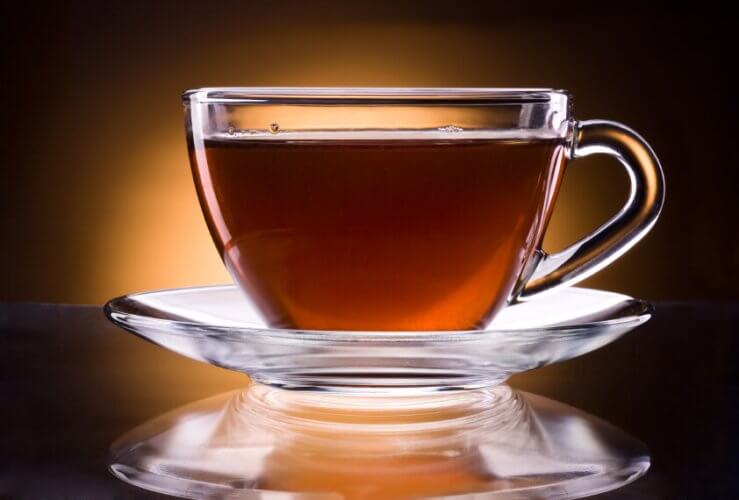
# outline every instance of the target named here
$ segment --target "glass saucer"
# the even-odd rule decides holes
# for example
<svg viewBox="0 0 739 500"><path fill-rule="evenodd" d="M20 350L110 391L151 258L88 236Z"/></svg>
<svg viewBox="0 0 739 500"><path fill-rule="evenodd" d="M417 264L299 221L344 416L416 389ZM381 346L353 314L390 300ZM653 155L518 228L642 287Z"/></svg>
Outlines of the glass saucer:
<svg viewBox="0 0 739 500"><path fill-rule="evenodd" d="M646 302L616 293L572 287L563 289L533 301L515 304L504 309L484 331L405 331L397 332L319 331L275 329L264 326L258 314L234 285L169 290L123 296L106 303L105 312L114 323L154 343L185 356L221 367L245 373L258 382L284 388L349 392L414 392L479 388L499 384L513 374L576 357L608 344L649 319L652 307Z"/></svg>
<svg viewBox="0 0 739 500"><path fill-rule="evenodd" d="M572 407L501 385L491 388L438 394L407 396L336 395L329 393L289 391L253 383L244 390L230 392L189 405L139 426L112 445L109 467L115 476L138 487L166 494L199 499L255 499L259 498L348 500L419 498L472 499L560 499L579 498L619 488L644 474L650 465L645 445L609 424Z"/></svg>

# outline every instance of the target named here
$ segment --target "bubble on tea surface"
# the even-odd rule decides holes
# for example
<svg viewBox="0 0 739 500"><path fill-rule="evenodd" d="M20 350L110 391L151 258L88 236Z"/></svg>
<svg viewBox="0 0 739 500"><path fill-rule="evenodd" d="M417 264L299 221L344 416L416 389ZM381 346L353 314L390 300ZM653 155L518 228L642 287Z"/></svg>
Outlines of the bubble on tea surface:
<svg viewBox="0 0 739 500"><path fill-rule="evenodd" d="M280 130L280 127L278 123L274 122L270 124L270 130L273 134L277 134Z"/></svg>
<svg viewBox="0 0 739 500"><path fill-rule="evenodd" d="M227 132L229 136L234 136L236 133L235 129L233 127L229 127Z"/></svg>
<svg viewBox="0 0 739 500"><path fill-rule="evenodd" d="M464 129L460 127L453 125L450 125L452 124L441 127L440 126L437 130L441 132L462 132Z"/></svg>

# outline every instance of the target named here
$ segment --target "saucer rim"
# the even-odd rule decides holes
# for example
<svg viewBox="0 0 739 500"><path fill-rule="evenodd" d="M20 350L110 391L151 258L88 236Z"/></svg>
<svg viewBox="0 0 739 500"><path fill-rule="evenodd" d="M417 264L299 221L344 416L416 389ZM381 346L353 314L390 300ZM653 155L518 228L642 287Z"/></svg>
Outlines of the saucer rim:
<svg viewBox="0 0 739 500"><path fill-rule="evenodd" d="M650 302L617 292L585 287L569 287L553 292L552 295L565 292L606 294L618 297L624 306L620 308L635 311L619 317L573 324L557 324L517 329L508 328L502 329L489 328L482 330L389 330L385 331L359 330L320 330L285 328L273 328L266 326L242 326L210 324L186 320L182 321L155 317L129 312L120 307L123 303L137 297L157 294L214 291L225 289L239 291L234 284L221 284L168 288L134 293L117 296L106 302L103 308L106 317L116 325L129 331L136 326L166 330L168 334L190 336L196 331L206 336L238 333L251 336L255 334L276 339L323 341L335 342L340 341L355 342L361 340L371 340L401 342L437 341L460 342L467 340L480 341L482 338L507 334L515 334L519 336L540 335L542 331L560 334L563 339L569 331L575 334L585 329L632 324L636 327L648 321L654 313L654 307ZM505 307L516 307L515 303ZM547 300L544 296L540 300Z"/></svg>

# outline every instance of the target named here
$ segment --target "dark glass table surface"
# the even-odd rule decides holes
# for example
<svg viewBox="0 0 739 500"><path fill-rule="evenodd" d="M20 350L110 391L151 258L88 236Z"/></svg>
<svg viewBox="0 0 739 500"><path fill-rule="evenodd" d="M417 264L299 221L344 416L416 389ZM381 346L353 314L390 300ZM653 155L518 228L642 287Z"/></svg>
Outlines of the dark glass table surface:
<svg viewBox="0 0 739 500"><path fill-rule="evenodd" d="M0 306L0 498L92 499L169 498L135 489L112 477L105 468L109 444L118 436L149 419L184 404L245 385L245 376L186 359L146 342L109 324L99 306L11 303ZM601 499L739 499L739 379L736 367L739 303L693 301L657 304L653 320L614 343L580 358L513 377L509 385L575 406L611 422L648 444L652 457L652 467L645 477L619 490L595 497Z"/></svg>

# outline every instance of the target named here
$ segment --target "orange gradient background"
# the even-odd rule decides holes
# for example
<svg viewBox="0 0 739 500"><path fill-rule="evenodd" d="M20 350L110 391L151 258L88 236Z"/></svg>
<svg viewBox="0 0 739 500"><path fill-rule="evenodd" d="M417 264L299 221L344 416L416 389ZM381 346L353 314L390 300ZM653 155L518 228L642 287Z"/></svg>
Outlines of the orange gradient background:
<svg viewBox="0 0 739 500"><path fill-rule="evenodd" d="M350 7L349 3L251 2L161 2L149 4L74 4L22 11L4 20L2 156L0 300L98 303L127 292L229 281L198 207L187 158L180 95L185 89L203 86L461 86L554 87L572 90L578 119L605 118L624 122L646 136L662 160L667 180L667 202L662 220L640 245L586 284L652 298L737 297L736 160L730 124L737 104L730 95L720 20L697 17L692 12L574 7L571 3L529 11L494 3L382 2ZM618 209L627 194L626 175L612 159L591 158L570 164L545 247L556 250L593 229Z"/></svg>

